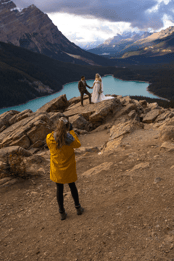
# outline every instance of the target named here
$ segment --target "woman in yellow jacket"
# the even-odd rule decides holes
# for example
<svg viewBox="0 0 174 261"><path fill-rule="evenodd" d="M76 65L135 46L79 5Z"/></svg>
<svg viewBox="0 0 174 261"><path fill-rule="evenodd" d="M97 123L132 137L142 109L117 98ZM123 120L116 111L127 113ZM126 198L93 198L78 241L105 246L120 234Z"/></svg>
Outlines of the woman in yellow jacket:
<svg viewBox="0 0 174 261"><path fill-rule="evenodd" d="M65 212L63 194L64 184L68 182L71 192L74 201L78 216L82 214L84 210L79 203L79 199L78 192L75 183L76 179L77 181L76 166L74 148L77 148L81 146L81 144L75 133L72 129L72 125L69 122L66 117L61 117L58 121L57 127L55 131L47 135L46 140L48 147L50 151L50 179L56 183L57 187L57 199L59 207L59 212L62 220L66 219L67 213Z"/></svg>

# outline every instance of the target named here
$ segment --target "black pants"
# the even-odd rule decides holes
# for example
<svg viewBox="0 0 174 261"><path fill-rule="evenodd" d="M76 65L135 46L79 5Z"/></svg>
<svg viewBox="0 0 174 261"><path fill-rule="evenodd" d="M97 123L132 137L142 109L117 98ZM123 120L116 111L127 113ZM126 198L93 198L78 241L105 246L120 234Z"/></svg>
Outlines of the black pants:
<svg viewBox="0 0 174 261"><path fill-rule="evenodd" d="M81 105L83 105L83 95L86 94L89 96L89 103L91 103L91 95L87 90L83 90L82 92L81 90Z"/></svg>
<svg viewBox="0 0 174 261"><path fill-rule="evenodd" d="M63 196L64 184L56 183L57 185L57 199L59 207L59 212L61 213L65 211L64 206L64 200ZM75 183L70 183L67 185L69 185L73 199L74 199L75 206L77 209L80 205L79 202L79 198L77 189Z"/></svg>

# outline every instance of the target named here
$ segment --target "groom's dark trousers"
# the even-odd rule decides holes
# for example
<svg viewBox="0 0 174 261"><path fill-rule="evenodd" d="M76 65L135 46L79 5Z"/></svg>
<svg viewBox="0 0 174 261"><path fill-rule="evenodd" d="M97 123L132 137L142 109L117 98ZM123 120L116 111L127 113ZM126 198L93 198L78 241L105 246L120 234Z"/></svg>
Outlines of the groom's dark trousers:
<svg viewBox="0 0 174 261"><path fill-rule="evenodd" d="M80 90L81 98L81 104L83 107L83 98L84 94L87 94L89 97L89 102L91 105L91 94L87 91L86 86L89 88L92 88L86 84L86 81L85 83L81 81L79 81L78 86L79 92Z"/></svg>

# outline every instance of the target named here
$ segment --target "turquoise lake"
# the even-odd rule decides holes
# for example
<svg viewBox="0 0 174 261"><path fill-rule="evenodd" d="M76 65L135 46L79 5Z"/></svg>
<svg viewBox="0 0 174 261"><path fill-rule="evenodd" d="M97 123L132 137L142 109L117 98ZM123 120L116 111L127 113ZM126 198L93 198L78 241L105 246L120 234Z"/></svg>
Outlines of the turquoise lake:
<svg viewBox="0 0 174 261"><path fill-rule="evenodd" d="M113 76L109 75L110 76L106 76L102 77L103 83L104 94L113 94L125 96L131 95L130 96L138 95L136 96L144 96L154 98L158 98L158 97L148 92L146 89L149 85L149 84L145 82L131 81L125 81L118 79L114 78ZM26 109L30 109L34 112L46 103L59 96L63 94L66 94L68 100L74 97L76 97L80 95L78 89L78 82L75 82L64 85L64 88L59 92L43 97L38 98L21 105L0 109L0 114L10 110L15 110L22 111ZM89 86L93 85L94 80L88 80L86 81ZM93 93L92 92L92 89L87 88L89 92Z"/></svg>

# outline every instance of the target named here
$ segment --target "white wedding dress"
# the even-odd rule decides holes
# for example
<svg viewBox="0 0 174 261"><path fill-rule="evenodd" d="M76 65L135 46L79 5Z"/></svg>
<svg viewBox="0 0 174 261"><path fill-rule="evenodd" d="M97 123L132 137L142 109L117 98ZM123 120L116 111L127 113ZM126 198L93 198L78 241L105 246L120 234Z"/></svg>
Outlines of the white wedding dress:
<svg viewBox="0 0 174 261"><path fill-rule="evenodd" d="M93 91L92 96L92 101L93 103L97 103L105 100L114 99L114 97L106 97L103 93L103 85L102 81L100 82L99 80L95 80L94 83ZM100 95L99 93L100 89L100 85L101 85L101 89L102 93Z"/></svg>

